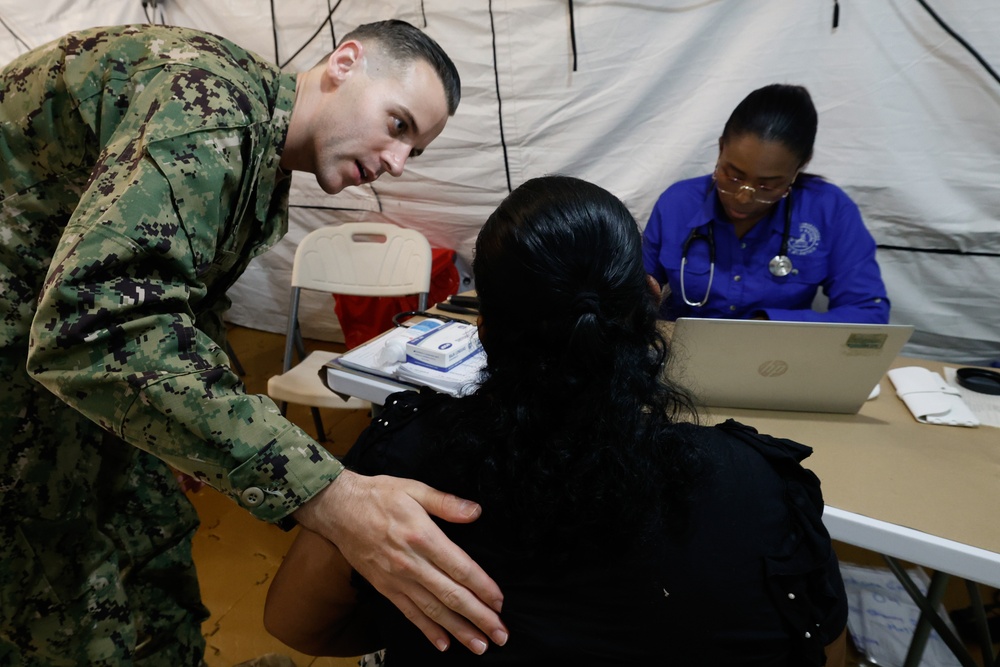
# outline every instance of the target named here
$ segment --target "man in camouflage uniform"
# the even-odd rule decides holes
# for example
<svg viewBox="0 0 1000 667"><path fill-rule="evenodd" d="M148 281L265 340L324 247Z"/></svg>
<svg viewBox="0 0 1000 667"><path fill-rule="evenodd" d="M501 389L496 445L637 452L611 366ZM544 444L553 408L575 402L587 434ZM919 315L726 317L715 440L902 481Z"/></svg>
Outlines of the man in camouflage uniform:
<svg viewBox="0 0 1000 667"><path fill-rule="evenodd" d="M290 169L312 172L327 193L403 170L403 164L438 135L459 101L458 72L437 44L408 24L392 21L364 26L347 36L325 62L299 75L286 74L231 42L195 30L158 26L99 28L74 33L23 55L0 72L0 557L0 665L199 665L204 647L199 622L205 618L189 550L198 519L163 461L221 490L262 520L281 523L293 517L337 542L360 571L386 590L435 642L447 642L446 629L475 650L485 649L478 627L502 641L498 588L473 562L436 534L427 511L452 521L474 519L478 508L403 480L365 478L346 471L326 450L284 418L267 397L246 395L223 350L225 293L251 260L286 233Z"/></svg>

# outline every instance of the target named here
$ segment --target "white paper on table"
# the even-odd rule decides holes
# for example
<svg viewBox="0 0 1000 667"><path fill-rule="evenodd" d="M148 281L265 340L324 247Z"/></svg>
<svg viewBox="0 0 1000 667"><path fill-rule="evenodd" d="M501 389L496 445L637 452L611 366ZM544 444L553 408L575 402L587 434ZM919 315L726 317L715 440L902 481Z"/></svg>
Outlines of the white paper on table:
<svg viewBox="0 0 1000 667"><path fill-rule="evenodd" d="M957 368L945 366L944 369L946 381L958 390L961 397L973 413L984 426L1000 427L1000 395L987 394L970 390L958 384L956 374Z"/></svg>
<svg viewBox="0 0 1000 667"><path fill-rule="evenodd" d="M921 423L951 426L976 427L980 425L980 421L962 399L957 389L947 384L940 374L919 366L909 366L891 369L886 373L896 390L897 395L904 403L914 417Z"/></svg>
<svg viewBox="0 0 1000 667"><path fill-rule="evenodd" d="M462 396L472 392L478 386L481 370L485 363L485 353L480 345L477 352L461 363L447 371L442 371L405 361L406 357L405 346L406 342L442 324L441 320L424 320L412 326L395 328L337 358L338 364L347 368L409 383L429 387L434 390L456 396Z"/></svg>
<svg viewBox="0 0 1000 667"><path fill-rule="evenodd" d="M478 352L447 371L438 370L417 364L404 363L399 366L395 375L401 380L418 384L455 396L464 396L474 391L479 385L481 371L485 363L485 353L480 346Z"/></svg>
<svg viewBox="0 0 1000 667"><path fill-rule="evenodd" d="M339 363L349 368L391 378L396 377L397 370L405 360L405 344L410 340L444 324L441 320L426 319L414 325L407 327L396 327L361 345L345 353L338 358Z"/></svg>

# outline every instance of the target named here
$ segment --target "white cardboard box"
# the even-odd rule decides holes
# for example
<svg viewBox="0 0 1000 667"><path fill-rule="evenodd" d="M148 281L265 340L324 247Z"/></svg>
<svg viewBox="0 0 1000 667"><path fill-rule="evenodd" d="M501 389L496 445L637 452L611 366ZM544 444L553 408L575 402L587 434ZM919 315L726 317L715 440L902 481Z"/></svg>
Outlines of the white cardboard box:
<svg viewBox="0 0 1000 667"><path fill-rule="evenodd" d="M449 370L476 353L481 347L478 337L478 330L475 325L450 320L444 325L436 328L406 343L406 362L413 363L444 371Z"/></svg>

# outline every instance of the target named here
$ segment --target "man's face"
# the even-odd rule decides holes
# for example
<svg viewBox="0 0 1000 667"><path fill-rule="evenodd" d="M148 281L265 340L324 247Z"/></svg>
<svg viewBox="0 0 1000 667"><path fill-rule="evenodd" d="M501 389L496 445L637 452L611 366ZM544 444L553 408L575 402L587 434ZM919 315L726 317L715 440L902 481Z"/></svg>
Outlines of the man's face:
<svg viewBox="0 0 1000 667"><path fill-rule="evenodd" d="M420 154L442 131L448 118L446 98L443 85L431 65L422 60L416 60L398 70L371 71L379 69L377 63L358 60L350 73L336 86L337 91L328 109L320 110L313 140L316 180L325 192L333 195L348 186L371 182L387 171L395 177L401 174L407 159Z"/></svg>

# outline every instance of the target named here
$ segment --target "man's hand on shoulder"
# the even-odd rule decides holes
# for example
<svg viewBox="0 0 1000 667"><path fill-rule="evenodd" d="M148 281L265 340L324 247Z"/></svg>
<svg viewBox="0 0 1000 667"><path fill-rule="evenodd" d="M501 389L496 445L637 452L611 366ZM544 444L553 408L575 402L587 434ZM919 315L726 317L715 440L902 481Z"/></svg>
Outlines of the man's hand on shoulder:
<svg viewBox="0 0 1000 667"><path fill-rule="evenodd" d="M385 476L368 477L345 470L337 479L295 513L297 521L334 542L352 566L406 615L440 651L450 646L449 633L476 654L484 653L490 639L499 645L506 643L507 631L499 617L503 596L495 582L462 550L448 539L427 514L433 515L450 522L467 523L475 520L482 511L478 504L439 492L418 481Z"/></svg>

